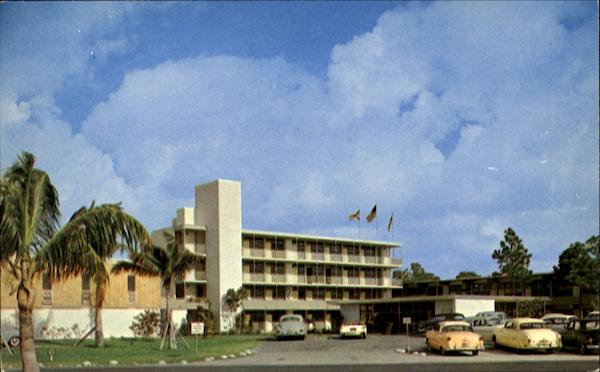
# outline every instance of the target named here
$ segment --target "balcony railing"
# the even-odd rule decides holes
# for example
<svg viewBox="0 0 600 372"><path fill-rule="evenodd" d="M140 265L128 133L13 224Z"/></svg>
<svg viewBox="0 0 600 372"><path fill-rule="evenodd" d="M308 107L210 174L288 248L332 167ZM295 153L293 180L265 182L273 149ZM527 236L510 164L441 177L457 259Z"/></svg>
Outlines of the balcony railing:
<svg viewBox="0 0 600 372"><path fill-rule="evenodd" d="M195 271L195 278L196 280L200 280L204 281L207 280L207 272L203 271Z"/></svg>
<svg viewBox="0 0 600 372"><path fill-rule="evenodd" d="M265 274L263 273L252 273L248 276L250 277L250 281L255 282L264 282L265 280Z"/></svg>
<svg viewBox="0 0 600 372"><path fill-rule="evenodd" d="M274 258L285 258L285 251L283 250L274 250L272 251L271 252L271 257Z"/></svg>
<svg viewBox="0 0 600 372"><path fill-rule="evenodd" d="M348 262L351 262L360 263L360 256L356 255L349 255L347 256Z"/></svg>
<svg viewBox="0 0 600 372"><path fill-rule="evenodd" d="M271 278L272 282L277 283L284 283L286 282L286 278L285 274L271 274Z"/></svg>
<svg viewBox="0 0 600 372"><path fill-rule="evenodd" d="M343 281L342 277L338 276L332 276L330 277L326 277L326 283L329 284L342 284L343 282Z"/></svg>
<svg viewBox="0 0 600 372"><path fill-rule="evenodd" d="M377 263L378 260L376 256L364 256L364 262L369 264L373 264Z"/></svg>
<svg viewBox="0 0 600 372"><path fill-rule="evenodd" d="M264 257L265 255L264 249L249 249L251 258L252 257Z"/></svg>
<svg viewBox="0 0 600 372"><path fill-rule="evenodd" d="M205 254L207 253L206 246L205 244L195 244L195 253L198 254Z"/></svg>
<svg viewBox="0 0 600 372"><path fill-rule="evenodd" d="M330 255L330 259L331 261L340 262L342 261L342 256L341 254L331 253Z"/></svg>
<svg viewBox="0 0 600 372"><path fill-rule="evenodd" d="M305 258L305 252L301 251L299 251L298 250L297 255L298 260L304 260Z"/></svg>
<svg viewBox="0 0 600 372"><path fill-rule="evenodd" d="M303 284L307 282L306 277L303 275L298 275L297 277L297 281L299 284Z"/></svg>
<svg viewBox="0 0 600 372"><path fill-rule="evenodd" d="M348 277L347 279L347 283L350 284L355 285L359 285L360 283L360 278L358 277Z"/></svg>
<svg viewBox="0 0 600 372"><path fill-rule="evenodd" d="M376 285L377 283L377 278L364 278L364 284L367 285Z"/></svg>
<svg viewBox="0 0 600 372"><path fill-rule="evenodd" d="M324 254L322 253L318 253L314 252L310 254L312 255L311 256L312 260L321 261L325 260L324 259Z"/></svg>

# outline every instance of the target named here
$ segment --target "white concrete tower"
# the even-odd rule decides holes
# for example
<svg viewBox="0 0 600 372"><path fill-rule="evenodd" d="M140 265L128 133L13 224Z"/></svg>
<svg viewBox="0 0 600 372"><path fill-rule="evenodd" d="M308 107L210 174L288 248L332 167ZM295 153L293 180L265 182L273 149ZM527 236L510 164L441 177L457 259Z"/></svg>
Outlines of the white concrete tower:
<svg viewBox="0 0 600 372"><path fill-rule="evenodd" d="M196 186L195 191L195 224L206 227L207 267L207 293L211 308L216 320L215 328L223 332L228 331L232 325L224 315L222 309L223 297L229 288L238 289L242 284L242 260L241 215L242 211L241 198L241 182L219 179L212 182Z"/></svg>

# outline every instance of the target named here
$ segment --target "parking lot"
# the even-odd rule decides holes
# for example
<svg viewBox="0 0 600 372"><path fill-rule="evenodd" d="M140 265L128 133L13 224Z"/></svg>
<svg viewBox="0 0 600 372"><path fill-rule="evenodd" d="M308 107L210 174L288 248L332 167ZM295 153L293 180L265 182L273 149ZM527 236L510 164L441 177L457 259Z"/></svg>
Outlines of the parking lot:
<svg viewBox="0 0 600 372"><path fill-rule="evenodd" d="M529 353L518 353L511 350L493 349L491 344L485 346L489 348L476 356L471 356L470 353L443 356L437 353L427 351L424 337L411 336L409 340L411 352L401 352L406 350L408 345L406 336L392 335L369 335L366 340L354 339L341 339L337 336L328 335L310 335L304 340L276 341L272 339L268 339L259 346L254 355L242 359L222 360L213 363L228 365L242 364L247 365L295 365L318 364L323 365L332 364L395 364L440 363L503 362L512 361L517 362L574 360L579 361L598 361L598 355L590 355L584 356L569 352L562 351L551 354Z"/></svg>

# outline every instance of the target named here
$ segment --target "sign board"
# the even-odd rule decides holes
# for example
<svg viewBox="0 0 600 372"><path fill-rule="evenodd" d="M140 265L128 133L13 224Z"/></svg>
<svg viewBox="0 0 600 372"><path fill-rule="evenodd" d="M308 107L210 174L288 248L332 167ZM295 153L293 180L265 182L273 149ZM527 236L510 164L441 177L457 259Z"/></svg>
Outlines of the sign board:
<svg viewBox="0 0 600 372"><path fill-rule="evenodd" d="M204 323L202 322L192 322L191 325L191 334L193 335L200 334L204 334Z"/></svg>
<svg viewBox="0 0 600 372"><path fill-rule="evenodd" d="M403 324L411 324L411 317L403 317Z"/></svg>

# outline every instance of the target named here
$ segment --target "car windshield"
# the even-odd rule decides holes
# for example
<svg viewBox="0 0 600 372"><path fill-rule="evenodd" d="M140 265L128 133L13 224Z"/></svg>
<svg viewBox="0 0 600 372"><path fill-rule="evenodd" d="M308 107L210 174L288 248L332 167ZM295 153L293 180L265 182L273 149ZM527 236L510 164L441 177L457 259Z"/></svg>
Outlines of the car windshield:
<svg viewBox="0 0 600 372"><path fill-rule="evenodd" d="M279 320L282 322L299 322L301 321L300 318L294 317L285 317Z"/></svg>
<svg viewBox="0 0 600 372"><path fill-rule="evenodd" d="M520 329L540 329L547 328L546 324L544 323L540 323L536 322L534 323L523 323L520 325Z"/></svg>
<svg viewBox="0 0 600 372"><path fill-rule="evenodd" d="M451 326L447 326L442 329L442 332L468 332L472 331L471 327L466 325L449 325Z"/></svg>

